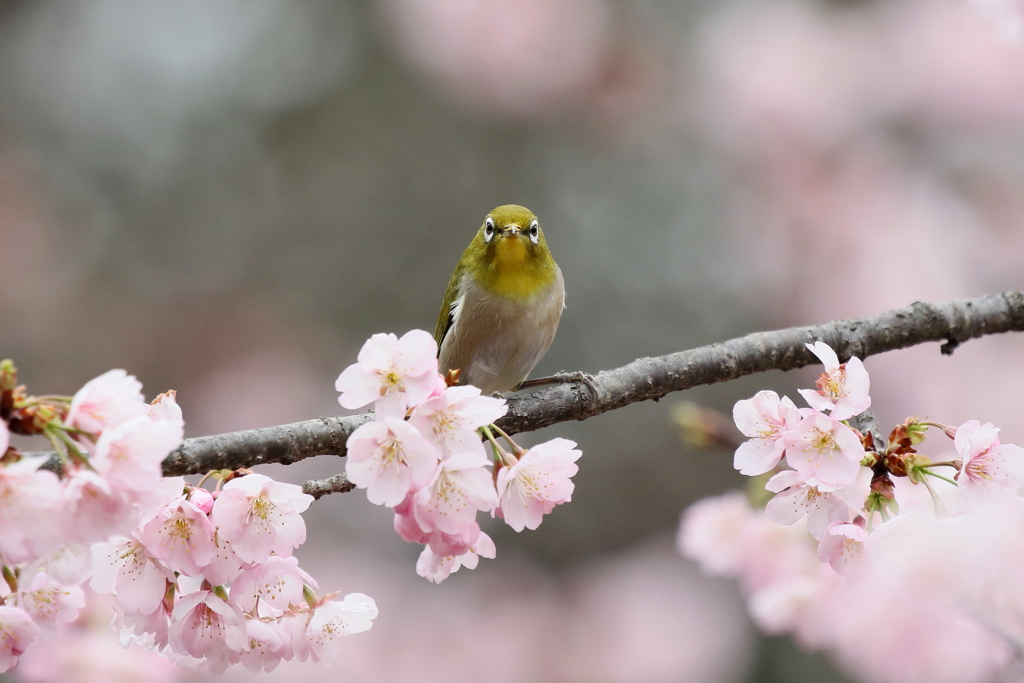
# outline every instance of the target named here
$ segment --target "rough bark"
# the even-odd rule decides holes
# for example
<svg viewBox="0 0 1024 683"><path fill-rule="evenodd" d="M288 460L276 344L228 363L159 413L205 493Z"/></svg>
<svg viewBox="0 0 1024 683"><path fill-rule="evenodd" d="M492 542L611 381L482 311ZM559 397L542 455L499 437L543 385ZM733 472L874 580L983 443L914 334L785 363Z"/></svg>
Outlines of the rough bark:
<svg viewBox="0 0 1024 683"><path fill-rule="evenodd" d="M732 340L654 358L642 358L624 366L508 398L509 413L497 423L509 434L531 431L569 420L583 420L639 401L656 400L672 392L725 381L769 370L791 370L820 362L804 345L819 340L831 345L842 362L854 356L862 358L930 342L942 342L940 352L949 355L964 341L985 335L1024 330L1024 292L1007 292L973 299L934 304L918 302L906 307L866 318L752 334ZM325 417L287 425L188 439L162 463L167 476L252 466L272 462L288 464L316 455L346 455L346 439L357 427L373 418L371 414L342 417ZM340 476L306 483L310 493L318 496L330 492L351 490L351 485Z"/></svg>

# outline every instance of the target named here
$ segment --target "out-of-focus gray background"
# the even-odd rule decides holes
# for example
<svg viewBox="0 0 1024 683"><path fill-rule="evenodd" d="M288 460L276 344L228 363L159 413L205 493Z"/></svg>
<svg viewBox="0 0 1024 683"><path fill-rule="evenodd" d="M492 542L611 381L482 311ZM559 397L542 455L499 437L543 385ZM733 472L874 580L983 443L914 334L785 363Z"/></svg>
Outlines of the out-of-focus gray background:
<svg viewBox="0 0 1024 683"><path fill-rule="evenodd" d="M14 358L33 393L69 393L105 370L122 366L139 377L150 395L174 387L191 437L339 413L333 382L371 332L432 329L448 275L487 211L502 203L522 203L537 213L566 281L568 305L556 340L536 375L563 369L593 371L758 330L875 313L915 301L959 298L1024 286L1024 27L1014 0L692 0L302 0L83 0L75 3L3 0L0 11L0 355ZM735 586L702 578L671 547L679 513L690 501L744 484L725 450L690 451L679 439L668 398L524 438L574 438L583 450L573 503L557 509L535 533L490 524L499 556L434 587L413 574L417 554L391 531L391 514L354 493L323 498L307 515L311 538L298 554L325 590L370 593L382 610L373 632L347 640L345 659L333 670L283 666L274 676L319 680L744 681L841 680L822 657L805 655L783 639L759 640L748 624ZM876 410L884 425L916 413L954 424L973 418L1002 425L1006 442L1024 439L1020 416L1024 357L1020 338L973 341L946 359L934 345L868 360ZM761 376L690 392L686 398L724 411L762 387L787 393L814 380L809 372ZM328 457L267 472L293 483L342 471L343 461ZM39 667L33 680L66 680ZM195 674L170 672L164 680L198 680Z"/></svg>

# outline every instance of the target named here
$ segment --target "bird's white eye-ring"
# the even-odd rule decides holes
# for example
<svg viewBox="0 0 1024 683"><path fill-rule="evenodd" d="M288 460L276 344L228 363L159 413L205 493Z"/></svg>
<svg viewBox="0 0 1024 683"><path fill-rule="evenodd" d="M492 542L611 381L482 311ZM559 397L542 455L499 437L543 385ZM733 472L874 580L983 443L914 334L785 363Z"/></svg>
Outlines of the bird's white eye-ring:
<svg viewBox="0 0 1024 683"><path fill-rule="evenodd" d="M493 236L495 229L495 225L493 219L489 216L485 220L484 236L485 242L489 242Z"/></svg>
<svg viewBox="0 0 1024 683"><path fill-rule="evenodd" d="M530 238L532 243L537 244L539 241L539 228L537 220L533 220L530 224L529 229Z"/></svg>

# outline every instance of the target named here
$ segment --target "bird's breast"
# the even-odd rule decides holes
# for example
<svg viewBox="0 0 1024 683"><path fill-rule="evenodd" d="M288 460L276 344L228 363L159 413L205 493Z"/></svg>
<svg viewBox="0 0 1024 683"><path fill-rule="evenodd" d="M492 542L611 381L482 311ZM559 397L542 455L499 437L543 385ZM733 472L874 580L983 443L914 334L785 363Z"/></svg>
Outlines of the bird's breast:
<svg viewBox="0 0 1024 683"><path fill-rule="evenodd" d="M463 279L454 311L454 321L442 344L439 358L442 371L458 368L462 370L461 381L480 387L486 393L510 390L522 382L547 351L555 336L564 302L564 288L561 274L555 265L555 277L547 286L533 289L532 294L526 286L519 287L513 279L506 283L512 295L490 286L485 287L469 273Z"/></svg>

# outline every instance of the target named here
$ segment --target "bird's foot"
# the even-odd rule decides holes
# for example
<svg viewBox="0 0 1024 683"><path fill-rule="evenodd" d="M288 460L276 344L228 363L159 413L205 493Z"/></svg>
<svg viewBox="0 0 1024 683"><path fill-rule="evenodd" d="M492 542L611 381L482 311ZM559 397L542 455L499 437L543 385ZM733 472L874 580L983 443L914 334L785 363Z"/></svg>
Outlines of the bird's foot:
<svg viewBox="0 0 1024 683"><path fill-rule="evenodd" d="M589 374L578 371L572 372L559 372L551 376L523 381L517 388L516 391L542 386L557 384L579 383L585 385L590 391L592 396L596 397L598 393L597 383L595 378Z"/></svg>

